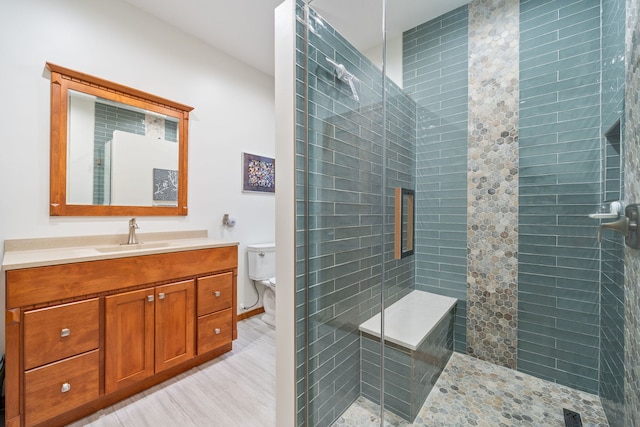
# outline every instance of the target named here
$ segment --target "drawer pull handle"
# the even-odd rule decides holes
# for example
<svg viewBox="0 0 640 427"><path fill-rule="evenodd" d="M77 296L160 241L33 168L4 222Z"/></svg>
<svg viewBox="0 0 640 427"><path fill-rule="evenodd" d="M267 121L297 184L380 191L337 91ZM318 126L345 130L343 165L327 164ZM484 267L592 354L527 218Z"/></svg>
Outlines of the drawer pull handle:
<svg viewBox="0 0 640 427"><path fill-rule="evenodd" d="M159 293L158 296L159 299L164 299L165 297L165 293Z"/></svg>
<svg viewBox="0 0 640 427"><path fill-rule="evenodd" d="M66 392L70 391L71 385L68 383L64 383L63 385L62 383L61 391L62 393L66 393Z"/></svg>
<svg viewBox="0 0 640 427"><path fill-rule="evenodd" d="M214 332L215 332L216 335L220 334L221 332L220 328L215 328Z"/></svg>
<svg viewBox="0 0 640 427"><path fill-rule="evenodd" d="M217 298L221 296L221 292L219 291L215 291L214 294L216 298L217 296Z"/></svg>
<svg viewBox="0 0 640 427"><path fill-rule="evenodd" d="M61 329L60 336L62 337L66 337L70 335L70 329L66 328L62 328L64 329Z"/></svg>
<svg viewBox="0 0 640 427"><path fill-rule="evenodd" d="M149 295L147 298L149 302L153 302L154 301L154 297L153 295Z"/></svg>

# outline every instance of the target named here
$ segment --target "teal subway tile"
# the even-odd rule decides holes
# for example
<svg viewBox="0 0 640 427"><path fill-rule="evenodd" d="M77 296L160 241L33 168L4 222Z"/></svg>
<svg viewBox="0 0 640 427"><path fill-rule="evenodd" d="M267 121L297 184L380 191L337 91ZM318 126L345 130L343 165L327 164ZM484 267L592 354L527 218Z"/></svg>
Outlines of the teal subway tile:
<svg viewBox="0 0 640 427"><path fill-rule="evenodd" d="M539 294L520 291L518 293L518 299L519 303L529 303L534 304L543 305L547 307L556 307L556 297L549 295Z"/></svg>
<svg viewBox="0 0 640 427"><path fill-rule="evenodd" d="M569 331L556 329L555 337L561 342L566 343L567 347L571 349L572 347L571 343L580 345L573 348L580 351L581 353L584 348L588 348L588 356L597 357L599 342L599 334L594 335L590 335L582 333L577 333L574 331Z"/></svg>
<svg viewBox="0 0 640 427"><path fill-rule="evenodd" d="M558 19L559 14L557 2L554 0L524 0L520 2L520 19L522 27L530 26L541 20L549 20L553 19L553 16L548 16L549 13L555 13L555 19Z"/></svg>
<svg viewBox="0 0 640 427"><path fill-rule="evenodd" d="M592 336L597 336L600 330L599 323L588 323L570 320L571 319L563 319L558 321L556 327L558 331L557 333L561 333L564 331Z"/></svg>
<svg viewBox="0 0 640 427"><path fill-rule="evenodd" d="M531 311L532 306L527 310L519 306L518 309L518 317L519 325L521 325L525 331L529 327L531 331L548 331L553 332L556 322L556 318L553 314L549 315L541 313L537 311Z"/></svg>
<svg viewBox="0 0 640 427"><path fill-rule="evenodd" d="M587 17L596 16L600 15L600 10L601 4L599 0L582 0L577 2L569 3L566 5L559 5L558 10L560 19L569 18L575 21L583 20Z"/></svg>
<svg viewBox="0 0 640 427"><path fill-rule="evenodd" d="M557 346L558 352L566 352L568 357L564 360L569 360L573 359L575 362L585 366L597 367L597 363L599 350L598 345L598 337L593 337L592 345L585 345L567 341L565 340L557 340ZM576 356L569 356L570 353L576 353Z"/></svg>
<svg viewBox="0 0 640 427"><path fill-rule="evenodd" d="M521 39L519 46L521 56L525 53L538 46L545 45L556 42L558 39L558 35L555 31L553 32L545 33L540 35L536 37Z"/></svg>
<svg viewBox="0 0 640 427"><path fill-rule="evenodd" d="M553 112L534 116L520 117L519 124L521 128L532 127L544 126L550 124L558 122L558 113Z"/></svg>
<svg viewBox="0 0 640 427"><path fill-rule="evenodd" d="M567 372L577 376L581 376L587 378L597 378L599 373L597 368L583 366L579 364L568 362L569 361L557 360L557 367L559 370Z"/></svg>
<svg viewBox="0 0 640 427"><path fill-rule="evenodd" d="M597 315L600 308L598 302L588 302L580 301L573 299L557 298L557 304L558 308L582 313L590 315Z"/></svg>
<svg viewBox="0 0 640 427"><path fill-rule="evenodd" d="M551 368L555 367L556 359L550 356L530 351L526 348L527 346L525 342L518 341L518 363L521 363L521 361L532 361L539 365L546 366Z"/></svg>

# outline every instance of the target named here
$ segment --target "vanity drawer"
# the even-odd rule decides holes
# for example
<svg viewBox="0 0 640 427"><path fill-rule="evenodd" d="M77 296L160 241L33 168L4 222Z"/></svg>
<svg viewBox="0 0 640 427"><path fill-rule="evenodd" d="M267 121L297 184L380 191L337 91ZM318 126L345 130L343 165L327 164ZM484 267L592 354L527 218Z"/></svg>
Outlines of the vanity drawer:
<svg viewBox="0 0 640 427"><path fill-rule="evenodd" d="M99 337L100 311L98 298L88 300L24 312L24 344L25 370L98 348L99 344Z"/></svg>
<svg viewBox="0 0 640 427"><path fill-rule="evenodd" d="M232 309L227 309L222 311L211 314L198 318L197 344L198 350L198 354L202 354L215 349L219 347L232 342Z"/></svg>
<svg viewBox="0 0 640 427"><path fill-rule="evenodd" d="M197 293L197 315L200 316L211 313L231 307L232 303L233 277L233 272L228 272L200 278L198 278Z"/></svg>
<svg viewBox="0 0 640 427"><path fill-rule="evenodd" d="M95 350L90 352L41 367L26 372L24 377L25 415L25 426L34 425L89 402L99 397L99 351Z"/></svg>

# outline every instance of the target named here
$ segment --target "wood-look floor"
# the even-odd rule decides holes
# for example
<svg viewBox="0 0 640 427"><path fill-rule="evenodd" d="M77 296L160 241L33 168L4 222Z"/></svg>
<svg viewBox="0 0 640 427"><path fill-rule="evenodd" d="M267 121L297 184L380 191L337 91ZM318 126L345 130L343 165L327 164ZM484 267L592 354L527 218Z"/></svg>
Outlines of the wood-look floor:
<svg viewBox="0 0 640 427"><path fill-rule="evenodd" d="M238 339L234 342L232 351L176 377L74 423L69 426L116 427L168 426L187 427L238 427L275 426L275 331L265 324L258 316L238 322Z"/></svg>

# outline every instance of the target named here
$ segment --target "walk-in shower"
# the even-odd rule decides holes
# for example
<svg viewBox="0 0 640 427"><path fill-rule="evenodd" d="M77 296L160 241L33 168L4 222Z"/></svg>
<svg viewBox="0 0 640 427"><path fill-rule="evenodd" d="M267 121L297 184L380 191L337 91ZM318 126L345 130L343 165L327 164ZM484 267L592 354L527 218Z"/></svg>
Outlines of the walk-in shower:
<svg viewBox="0 0 640 427"><path fill-rule="evenodd" d="M279 345L288 341L295 372L280 364L279 375L294 384L295 422L297 426L332 426L354 402L363 400L378 406L372 415L384 422L385 410L413 422L413 381L400 379L402 371L428 376L413 365L411 350L404 352L385 327L386 310L417 290L457 300L450 323L438 332L452 351L600 397L612 427L638 418L640 409L625 394L625 369L638 364L638 352L625 350L625 333L637 342L637 333L625 326L625 309L637 314L638 305L625 298L625 252L621 237L610 232L597 242L598 219L589 218L606 200L625 200L625 102L625 28L636 29L625 24L626 3L622 0L589 1L483 0L452 2L413 2L355 1L323 0L288 2L291 36L277 49L276 96L295 119L288 129L292 142L281 143L277 157L290 156L290 192L279 194L278 209L286 208L289 220L278 227L278 249L285 240L296 263L279 264L279 272L287 269L292 282L288 312L279 299L279 321L295 324L294 339L279 334ZM412 254L402 257L395 256L395 196L399 188L411 191L415 209ZM448 359L447 352L438 352L429 362ZM296 80L294 89L282 81L282 74ZM379 323L378 334L369 328L372 317Z"/></svg>

